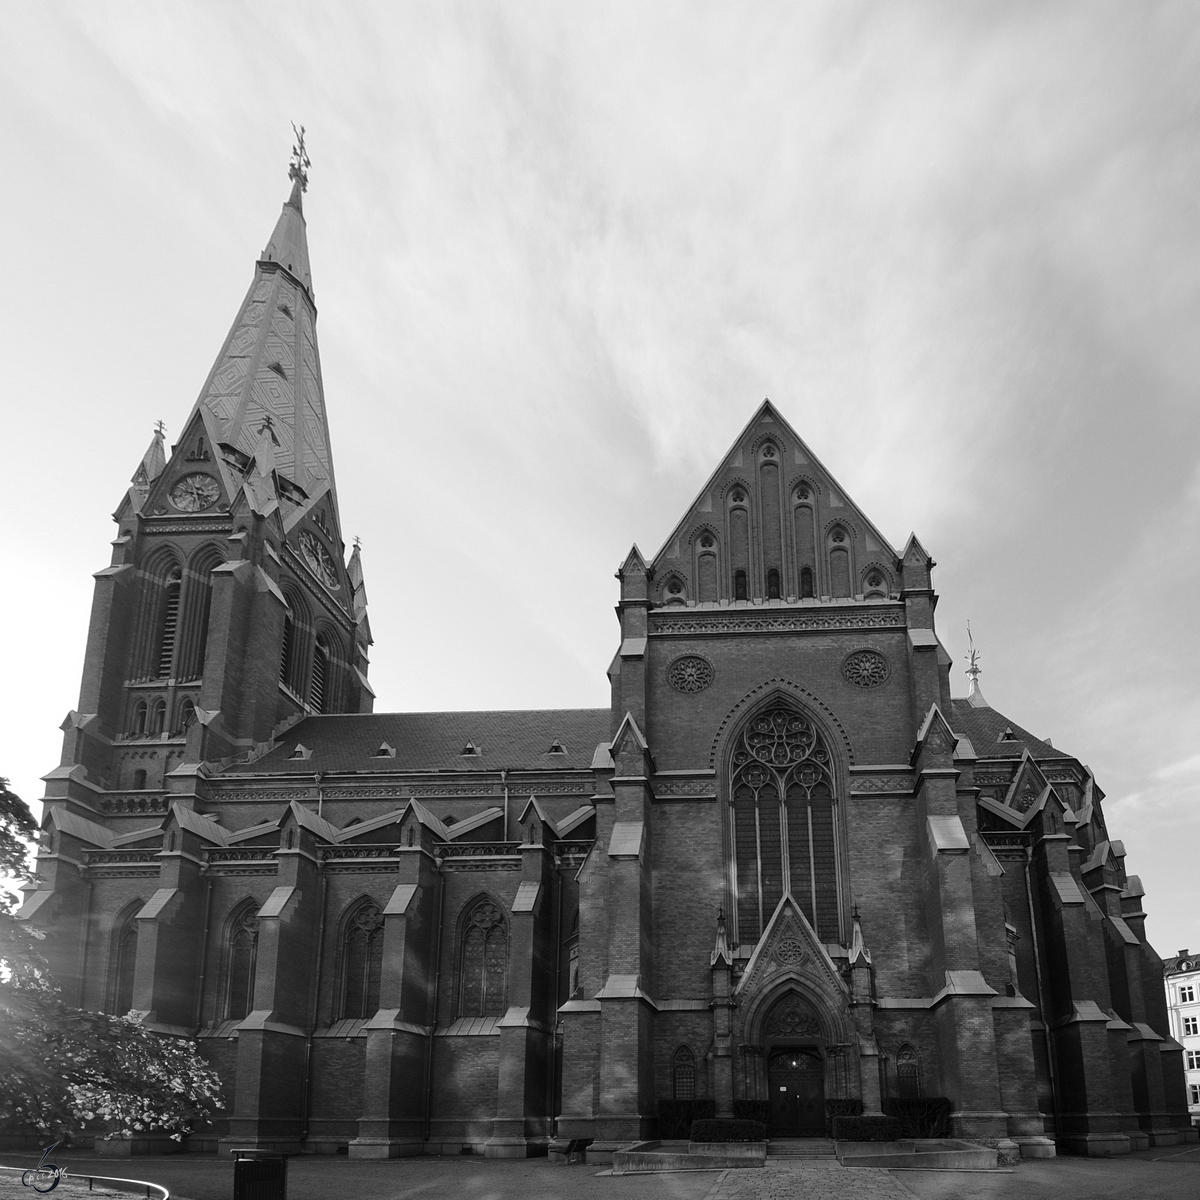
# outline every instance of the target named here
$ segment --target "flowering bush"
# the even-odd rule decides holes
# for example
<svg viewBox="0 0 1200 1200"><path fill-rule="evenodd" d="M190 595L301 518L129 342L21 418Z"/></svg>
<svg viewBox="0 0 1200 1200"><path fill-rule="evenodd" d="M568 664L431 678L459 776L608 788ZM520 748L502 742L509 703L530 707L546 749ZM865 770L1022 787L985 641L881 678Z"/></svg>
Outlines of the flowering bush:
<svg viewBox="0 0 1200 1200"><path fill-rule="evenodd" d="M0 895L0 1123L46 1134L102 1123L106 1137L127 1137L143 1131L166 1132L181 1141L194 1119L210 1119L222 1106L219 1078L198 1053L194 1040L156 1034L142 1025L145 1013L132 1012L122 1017L76 1009L64 1003L37 947L42 934L15 919L8 897ZM14 869L20 860L10 845L14 832L27 836L33 823L26 807L0 780L0 868Z"/></svg>

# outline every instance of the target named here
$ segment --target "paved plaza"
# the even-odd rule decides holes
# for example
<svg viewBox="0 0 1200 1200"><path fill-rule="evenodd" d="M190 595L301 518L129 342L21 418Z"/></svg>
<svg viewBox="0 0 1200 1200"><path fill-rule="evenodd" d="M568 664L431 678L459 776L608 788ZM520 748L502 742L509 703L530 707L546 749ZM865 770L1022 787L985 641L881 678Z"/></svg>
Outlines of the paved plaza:
<svg viewBox="0 0 1200 1200"><path fill-rule="evenodd" d="M1048 1161L1024 1161L1009 1172L895 1171L843 1167L831 1158L807 1162L768 1163L766 1168L718 1172L680 1172L641 1176L610 1176L594 1166L550 1164L547 1160L485 1161L478 1158L424 1158L367 1162L328 1157L301 1157L289 1161L289 1200L324 1200L335 1196L363 1200L539 1200L791 1200L1187 1200L1200 1196L1200 1146L1186 1150L1175 1147L1109 1160L1066 1157ZM90 1154L59 1154L55 1159L71 1172L128 1175L162 1183L171 1189L173 1200L231 1200L233 1164L205 1154L103 1161ZM32 1195L10 1179L0 1182L0 1197ZM37 1156L9 1154L0 1157L7 1165L33 1165Z"/></svg>

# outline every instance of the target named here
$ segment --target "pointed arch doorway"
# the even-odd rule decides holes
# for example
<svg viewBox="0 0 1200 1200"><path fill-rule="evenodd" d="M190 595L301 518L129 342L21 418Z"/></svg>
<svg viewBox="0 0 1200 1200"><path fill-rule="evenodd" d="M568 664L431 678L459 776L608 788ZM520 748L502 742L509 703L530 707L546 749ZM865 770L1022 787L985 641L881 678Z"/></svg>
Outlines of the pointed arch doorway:
<svg viewBox="0 0 1200 1200"><path fill-rule="evenodd" d="M769 1134L773 1137L823 1137L825 1129L824 1063L814 1052L802 1049L776 1049L768 1059L768 1083L771 1100Z"/></svg>
<svg viewBox="0 0 1200 1200"><path fill-rule="evenodd" d="M769 1132L772 1137L822 1137L825 1131L825 1061L820 1023L813 1009L798 994L792 993L780 998L772 1007L764 1024L764 1039L767 1061L767 1084L770 1101Z"/></svg>

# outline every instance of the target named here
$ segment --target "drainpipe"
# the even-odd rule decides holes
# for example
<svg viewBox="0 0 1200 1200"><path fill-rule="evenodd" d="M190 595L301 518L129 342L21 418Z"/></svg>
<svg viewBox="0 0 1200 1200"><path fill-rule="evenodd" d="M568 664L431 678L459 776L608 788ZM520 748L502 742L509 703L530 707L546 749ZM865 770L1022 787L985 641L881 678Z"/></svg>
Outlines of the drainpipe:
<svg viewBox="0 0 1200 1200"><path fill-rule="evenodd" d="M194 1024L198 1036L202 1023L204 987L205 986L210 928L210 918L213 881L210 875L206 881L206 891L200 969L198 978L196 1004Z"/></svg>
<svg viewBox="0 0 1200 1200"><path fill-rule="evenodd" d="M314 776L318 799L318 805L317 816L322 817L323 797L322 783L325 773L319 772Z"/></svg>
<svg viewBox="0 0 1200 1200"><path fill-rule="evenodd" d="M509 792L507 782L507 769L500 769L500 776L503 792L503 832L502 841L507 841L509 832Z"/></svg>
<svg viewBox="0 0 1200 1200"><path fill-rule="evenodd" d="M1029 911L1040 1013L1047 1056L1047 1062L1055 1119L1055 1138L1062 1137L1061 1122L1055 1065L1054 1050L1051 1043L1040 958L1038 931L1032 894L1030 875L1031 849L1027 849L1027 856L1025 866L1025 878L1027 901Z"/></svg>
<svg viewBox="0 0 1200 1200"><path fill-rule="evenodd" d="M551 1067L550 1082L551 1093L550 1100L553 1134L557 1138L557 1119L559 1115L559 1094L557 1072L559 1068L558 1055L558 1042L560 1023L558 1013L561 978L561 954L563 918L562 904L563 888L562 875L556 864L557 894L557 926L553 991L553 1011L551 1025L550 1063Z"/></svg>
<svg viewBox="0 0 1200 1200"><path fill-rule="evenodd" d="M432 1060L434 1040L434 1033L438 1024L438 1010L441 972L442 968L442 935L444 911L444 894L445 886L444 875L439 868L439 892L437 934L436 940L432 1019L427 1044L426 1070L425 1141L427 1145L431 1136L433 1079L432 1078Z"/></svg>
<svg viewBox="0 0 1200 1200"><path fill-rule="evenodd" d="M323 864L320 864L321 883L320 896L320 916L318 930L317 954L314 989L306 1040L303 1077L303 1113L301 1141L306 1142L308 1138L311 1101L311 1063L314 1041L314 1032L319 1013L319 1005L326 919L326 901L327 879Z"/></svg>
<svg viewBox="0 0 1200 1200"><path fill-rule="evenodd" d="M82 933L79 969L78 1008L84 1008L87 963L90 939L90 915L93 887L92 881L88 879L86 886L84 915Z"/></svg>

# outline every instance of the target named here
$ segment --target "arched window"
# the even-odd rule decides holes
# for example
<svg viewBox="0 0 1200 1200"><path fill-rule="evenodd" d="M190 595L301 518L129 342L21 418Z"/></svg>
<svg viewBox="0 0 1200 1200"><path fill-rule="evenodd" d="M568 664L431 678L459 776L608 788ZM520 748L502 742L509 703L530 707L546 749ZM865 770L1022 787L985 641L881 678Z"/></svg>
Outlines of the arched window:
<svg viewBox="0 0 1200 1200"><path fill-rule="evenodd" d="M134 772L133 787L134 790L144 790L146 787L147 777L147 773L145 769L139 769Z"/></svg>
<svg viewBox="0 0 1200 1200"><path fill-rule="evenodd" d="M345 924L343 942L343 957L342 1018L371 1018L378 1009L384 930L384 919L377 905L365 901L356 907Z"/></svg>
<svg viewBox="0 0 1200 1200"><path fill-rule="evenodd" d="M800 594L802 598L814 598L814 584L813 571L811 567L806 566L801 568L800 577Z"/></svg>
<svg viewBox="0 0 1200 1200"><path fill-rule="evenodd" d="M180 627L180 650L177 656L176 677L182 680L192 680L200 677L203 673L213 586L213 572L224 560L217 547L209 545L201 548L191 559L185 576Z"/></svg>
<svg viewBox="0 0 1200 1200"><path fill-rule="evenodd" d="M470 910L464 922L461 939L459 1017L501 1016L506 1010L506 991L508 956L508 937L504 917L498 906L487 897L481 897Z"/></svg>
<svg viewBox="0 0 1200 1200"><path fill-rule="evenodd" d="M164 699L158 699L153 702L147 733L152 736L158 736L163 732L165 725L166 704Z"/></svg>
<svg viewBox="0 0 1200 1200"><path fill-rule="evenodd" d="M920 1063L918 1054L914 1047L906 1043L899 1048L896 1058L897 1088L899 1098L919 1098L922 1094Z"/></svg>
<svg viewBox="0 0 1200 1200"><path fill-rule="evenodd" d="M326 712L327 689L330 663L328 642L324 634L319 634L314 648L309 693L309 703L318 713Z"/></svg>
<svg viewBox="0 0 1200 1200"><path fill-rule="evenodd" d="M141 737L146 734L148 722L148 706L144 700L139 700L134 707L132 730L133 737Z"/></svg>
<svg viewBox="0 0 1200 1200"><path fill-rule="evenodd" d="M742 570L734 571L734 600L745 600L748 598L747 577L746 571Z"/></svg>
<svg viewBox="0 0 1200 1200"><path fill-rule="evenodd" d="M835 941L840 935L834 822L833 818L834 782L831 757L817 728L804 715L784 703L778 703L753 716L735 740L730 765L737 889L738 940L747 945L755 943L780 900L787 880L790 892L820 937Z"/></svg>
<svg viewBox="0 0 1200 1200"><path fill-rule="evenodd" d="M258 907L251 902L238 909L229 924L227 939L227 954L225 1019L243 1020L253 1009L258 928Z"/></svg>
<svg viewBox="0 0 1200 1200"><path fill-rule="evenodd" d="M672 1091L674 1100L690 1100L696 1098L696 1055L687 1045L681 1045L674 1053L672 1065Z"/></svg>
<svg viewBox="0 0 1200 1200"><path fill-rule="evenodd" d="M127 906L115 924L112 940L108 1012L117 1015L126 1015L133 1007L133 997L137 949L137 929L135 917L142 906L142 901L138 900Z"/></svg>
<svg viewBox="0 0 1200 1200"><path fill-rule="evenodd" d="M834 598L847 598L851 596L851 568L850 545L846 531L839 526L834 528L830 535L829 563L830 593Z"/></svg>
<svg viewBox="0 0 1200 1200"><path fill-rule="evenodd" d="M780 574L777 569L771 568L767 573L767 595L768 599L779 599L781 595L780 586Z"/></svg>
<svg viewBox="0 0 1200 1200"><path fill-rule="evenodd" d="M193 700L189 697L184 697L179 706L178 728L180 732L186 733L196 721L196 712Z"/></svg>
<svg viewBox="0 0 1200 1200"><path fill-rule="evenodd" d="M170 676L174 659L178 632L181 580L181 570L177 565L168 577L162 600L160 614L157 661L157 678L165 678Z"/></svg>

